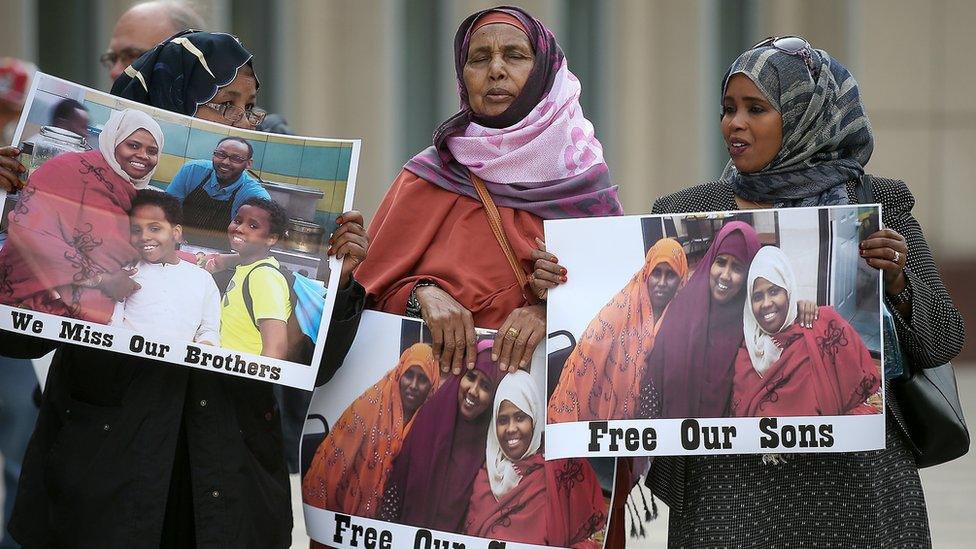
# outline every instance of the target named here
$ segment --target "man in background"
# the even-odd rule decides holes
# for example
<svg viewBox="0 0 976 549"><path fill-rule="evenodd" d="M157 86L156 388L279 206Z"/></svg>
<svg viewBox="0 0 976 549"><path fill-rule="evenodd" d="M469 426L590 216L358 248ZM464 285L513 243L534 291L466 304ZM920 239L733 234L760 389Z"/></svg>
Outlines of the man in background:
<svg viewBox="0 0 976 549"><path fill-rule="evenodd" d="M206 26L201 16L183 2L157 0L136 4L122 15L117 22L110 40L108 49L100 58L102 65L109 70L110 77L113 81L134 61L144 53L174 34L190 28L204 30Z"/></svg>

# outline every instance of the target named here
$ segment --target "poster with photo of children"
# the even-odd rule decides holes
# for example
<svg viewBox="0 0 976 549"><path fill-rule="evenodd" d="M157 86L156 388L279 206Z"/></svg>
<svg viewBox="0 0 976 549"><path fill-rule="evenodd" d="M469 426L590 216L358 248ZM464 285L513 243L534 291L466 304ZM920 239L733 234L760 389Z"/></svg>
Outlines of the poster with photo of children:
<svg viewBox="0 0 976 549"><path fill-rule="evenodd" d="M38 72L13 140L27 169L24 188L3 197L0 230L0 329L165 361L235 376L311 389L325 341L339 277L339 262L327 255L328 240L340 213L351 208L360 144L356 139L330 139L277 135L239 129L137 104Z"/></svg>
<svg viewBox="0 0 976 549"><path fill-rule="evenodd" d="M356 337L340 371L327 384L315 389L302 435L301 454L302 492L307 530L313 540L331 547L423 547L512 548L545 546L591 548L603 547L613 487L616 460L605 458L546 460L548 442L544 435L545 373L543 348L539 347L529 369L505 374L491 358L493 331L478 330L476 367L457 376L441 372L431 346L431 335L421 320L365 310Z"/></svg>
<svg viewBox="0 0 976 549"><path fill-rule="evenodd" d="M884 448L885 437L881 275L860 256L860 242L880 228L880 205L866 205L546 221L546 246L569 272L568 282L550 291L548 298L548 399L546 432L550 457L817 452L844 452Z"/></svg>

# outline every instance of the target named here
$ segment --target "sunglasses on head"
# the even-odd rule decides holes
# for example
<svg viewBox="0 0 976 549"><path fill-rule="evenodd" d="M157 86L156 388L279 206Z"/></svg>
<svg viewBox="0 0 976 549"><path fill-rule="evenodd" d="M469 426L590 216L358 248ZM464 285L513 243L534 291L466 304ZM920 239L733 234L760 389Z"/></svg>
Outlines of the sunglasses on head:
<svg viewBox="0 0 976 549"><path fill-rule="evenodd" d="M796 36L787 36L783 37L769 37L752 46L750 49L754 49L762 47L772 47L781 52L802 59L811 76L815 81L819 76L819 67L816 67L811 56L812 46L804 38Z"/></svg>

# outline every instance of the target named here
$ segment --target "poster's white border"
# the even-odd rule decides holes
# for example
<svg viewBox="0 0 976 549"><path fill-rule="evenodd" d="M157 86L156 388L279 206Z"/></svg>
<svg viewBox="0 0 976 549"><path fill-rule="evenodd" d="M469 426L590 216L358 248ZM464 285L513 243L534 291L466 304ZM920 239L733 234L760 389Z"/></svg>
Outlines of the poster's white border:
<svg viewBox="0 0 976 549"><path fill-rule="evenodd" d="M424 530L432 533L432 539L462 543L467 548L538 548L543 546L477 537L426 529L357 516L319 508L303 502L303 507L307 533L313 539L328 546L358 548L365 547L362 539L357 544L334 542L336 515L351 516L351 522L361 526L373 528L378 532L384 530L390 530L394 538L391 548L412 547L418 531ZM316 422L309 422L307 416L302 432L300 452L303 456L314 455L318 447L306 447L306 435L323 433ZM606 547L606 541L613 512L613 505L618 469L615 462L611 481L609 500L606 507L607 519L603 529L604 540L602 547ZM397 324L402 326L402 321L407 320L418 324L422 330L426 324L422 319L366 309L363 321L368 324L367 315L374 315L378 318L398 319ZM370 339L391 337L388 333L359 330L349 352L354 353L359 347L371 343ZM323 411L316 407L316 403L337 387L333 382L315 388L307 415L314 410L318 413ZM539 346L533 356L532 365L543 364L546 357L538 355L544 350ZM474 328L479 336L498 334L496 329ZM338 410L346 410L361 394L357 394ZM341 369L335 375L358 375L345 370ZM329 418L331 426L343 412L339 411L334 418ZM377 538L375 549L382 547ZM404 539L411 540L409 544L401 543ZM419 545L433 549L434 545ZM376 380L368 382L367 387L373 384ZM548 452L548 440L544 451ZM399 334L393 338L399 340Z"/></svg>
<svg viewBox="0 0 976 549"><path fill-rule="evenodd" d="M792 453L834 453L883 449L885 445L885 418L883 413L867 415L837 416L703 418L649 419L573 422L546 425L546 459L577 457L612 457ZM762 446L760 442L775 440L769 433L776 433L777 445ZM794 437L790 446L784 444L785 437ZM801 440L816 441L816 445L801 444ZM815 435L809 438L810 427Z"/></svg>
<svg viewBox="0 0 976 549"><path fill-rule="evenodd" d="M124 328L104 325L0 304L0 329L9 332L134 356L240 377L305 389L313 387L318 367L298 363L167 337L150 336ZM204 353L211 357L218 357L218 366L214 366L210 357L202 364ZM233 369L239 360L244 362L243 372L238 372ZM158 345L166 345L168 349L163 356L159 356ZM21 318L21 327L14 327L14 318ZM157 353L139 349L140 344L143 349L157 349ZM251 364L256 364L254 368L247 368ZM111 336L108 342L105 335Z"/></svg>
<svg viewBox="0 0 976 549"><path fill-rule="evenodd" d="M832 453L884 449L887 408L887 381L884 374L885 347L880 345L881 394L885 404L879 414L862 415L798 417L775 416L778 431L790 426L813 425L819 431L824 426L830 426L833 443L828 447L820 446L762 447L760 441L766 436L759 425L770 418L693 418L616 420L549 423L547 406L546 443L546 460L573 457L637 457L642 456L792 453ZM689 216L775 212L781 214L803 210L858 209L875 207L878 211L880 227L884 227L883 206L879 203L777 208L653 214L592 218L544 220L544 229L548 243L553 230L568 224L581 224L598 220L633 220L670 218L679 219ZM698 432L717 430L719 434L735 432L735 436L729 447L705 448L703 441L695 450L682 446L682 426L683 422L694 422ZM622 433L636 433L638 449L628 450L625 444L618 444L617 451L601 444L597 450L590 449L591 436L605 427L609 431L622 428ZM878 312L879 334L883 334L883 277L878 274L879 307ZM553 333L552 308L547 306L546 358L551 351L548 334ZM655 436L654 449L649 449L642 441L650 428ZM563 285L549 290L550 303L554 293L569 291Z"/></svg>
<svg viewBox="0 0 976 549"><path fill-rule="evenodd" d="M309 390L313 389L331 321L341 269L341 262L331 255L328 259L330 271L322 318L312 360L310 365L241 352L164 337L146 336L128 329L86 322L0 304L0 328L13 333L24 333L28 335L172 363L212 371ZM225 125L194 118L113 96L104 92L38 71L32 80L23 115L19 119L11 144L19 143L28 118L30 107L42 82L51 81L88 92L93 92L114 101L115 108L124 106L146 112L155 118L170 121L192 119L194 124L213 127L218 132L228 130ZM274 134L238 128L230 128L235 132L253 135L256 141L267 141L269 134L295 141L348 144L352 147L343 203L345 212L351 209L355 190L362 139L344 139ZM191 347L219 357L230 357L259 365L257 374L249 374L246 366L244 373L192 363L185 359ZM62 322L69 324L71 333L77 328L82 332L89 331L113 336L111 345L89 343L61 336ZM145 353L131 350L136 337L151 342L169 346L170 351L164 356L149 356ZM32 316L27 329L16 329L13 325L14 316L20 313ZM0 190L0 212L6 200L7 192ZM272 379L270 373L274 367L278 370L278 379ZM34 321L41 321L40 330L34 330ZM262 372L261 364L268 366L268 370Z"/></svg>
<svg viewBox="0 0 976 549"><path fill-rule="evenodd" d="M373 546L377 549L384 547L395 549L407 547L434 548L464 547L466 549L545 549L551 547L538 545L476 537L411 526L355 516L345 515L332 511L320 509L304 503L303 508L307 532L310 538L331 547L351 548L358 549L367 546L362 534L354 545L351 528L344 529L342 541L335 541L337 516L350 517L350 524L373 530L377 535ZM381 544L379 536L382 531L390 532L390 545ZM430 542L425 544L421 538L418 542L418 536L429 536ZM440 545L435 545L435 540L440 540Z"/></svg>

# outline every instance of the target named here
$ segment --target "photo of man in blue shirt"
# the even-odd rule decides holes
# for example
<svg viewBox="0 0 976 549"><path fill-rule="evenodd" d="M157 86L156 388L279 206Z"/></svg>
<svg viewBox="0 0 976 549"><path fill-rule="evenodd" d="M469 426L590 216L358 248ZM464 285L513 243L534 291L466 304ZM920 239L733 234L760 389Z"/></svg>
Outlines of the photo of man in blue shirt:
<svg viewBox="0 0 976 549"><path fill-rule="evenodd" d="M182 202L184 217L184 238L191 244L220 249L227 247L227 227L241 205L250 198L255 197L270 199L268 192L246 170L252 166L253 149L246 139L235 137L224 137L215 147L212 160L196 160L188 162L177 172L166 190Z"/></svg>

